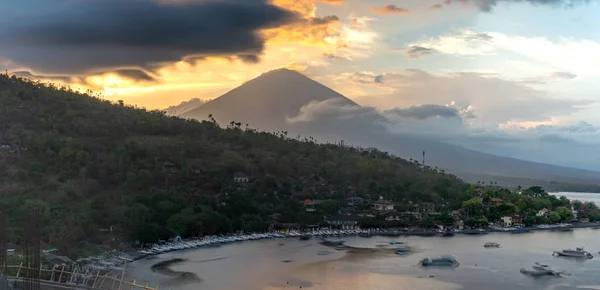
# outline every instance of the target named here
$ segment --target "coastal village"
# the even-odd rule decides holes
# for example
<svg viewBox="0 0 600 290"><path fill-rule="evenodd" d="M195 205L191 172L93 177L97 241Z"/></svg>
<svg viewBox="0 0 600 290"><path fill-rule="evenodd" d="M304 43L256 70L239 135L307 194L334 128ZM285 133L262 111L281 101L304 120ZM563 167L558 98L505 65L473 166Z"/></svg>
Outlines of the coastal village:
<svg viewBox="0 0 600 290"><path fill-rule="evenodd" d="M386 228L401 228L407 230L423 231L428 229L453 230L459 230L485 228L507 229L549 224L568 223L586 223L591 221L598 221L598 209L594 203L575 201L570 201L565 198L557 198L546 193L541 188L537 187L512 192L506 189L479 186L472 189L472 198L465 201L457 209L447 204L437 204L433 202L393 201L380 196L374 200L353 196L349 197L343 202L338 203L339 208L336 214L330 212L331 216L324 216L324 221L333 228L352 229L369 227ZM312 200L308 199L302 202L307 213L316 213L320 204L331 202L327 200ZM504 199L496 196L504 196Z"/></svg>

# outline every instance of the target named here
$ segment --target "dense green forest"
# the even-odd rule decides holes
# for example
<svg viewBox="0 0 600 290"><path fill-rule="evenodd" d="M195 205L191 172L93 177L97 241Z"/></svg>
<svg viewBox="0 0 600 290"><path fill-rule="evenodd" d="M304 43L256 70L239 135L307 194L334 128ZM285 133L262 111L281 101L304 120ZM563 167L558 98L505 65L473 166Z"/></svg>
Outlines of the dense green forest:
<svg viewBox="0 0 600 290"><path fill-rule="evenodd" d="M208 116L206 122L165 116L162 111L150 111L126 105L122 102L112 103L90 92L83 93L13 76L1 75L0 82L0 203L8 212L8 233L12 242L19 243L22 229L21 220L27 208L38 207L44 216L44 241L67 252L83 241L95 243L112 243L149 242L179 234L186 236L221 233L239 230L265 230L272 222L320 223L322 213L310 214L303 210L301 201L305 199L340 200L352 195L375 199L381 196L396 201L429 201L461 204L467 185L456 177L431 168L422 168L416 164L374 149L364 149L338 144L318 144L313 138L289 137L286 132L258 132L247 125L234 122L221 126ZM249 183L236 183L233 178L236 173L243 173L249 177Z"/></svg>

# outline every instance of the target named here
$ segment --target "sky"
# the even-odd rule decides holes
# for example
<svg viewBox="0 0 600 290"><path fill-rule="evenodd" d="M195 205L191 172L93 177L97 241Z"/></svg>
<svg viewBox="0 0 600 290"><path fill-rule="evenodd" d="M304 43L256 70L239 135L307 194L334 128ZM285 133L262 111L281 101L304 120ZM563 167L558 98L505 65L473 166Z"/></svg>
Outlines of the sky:
<svg viewBox="0 0 600 290"><path fill-rule="evenodd" d="M391 130L427 135L477 150L519 158L585 168L600 169L600 157L594 157L594 148L600 144L600 87L596 82L600 76L600 18L600 0L237 0L0 0L0 68L12 73L65 84L102 93L105 98L153 109L161 109L195 98L208 101L269 70L285 67L296 70L328 86L360 104L396 118L398 123Z"/></svg>

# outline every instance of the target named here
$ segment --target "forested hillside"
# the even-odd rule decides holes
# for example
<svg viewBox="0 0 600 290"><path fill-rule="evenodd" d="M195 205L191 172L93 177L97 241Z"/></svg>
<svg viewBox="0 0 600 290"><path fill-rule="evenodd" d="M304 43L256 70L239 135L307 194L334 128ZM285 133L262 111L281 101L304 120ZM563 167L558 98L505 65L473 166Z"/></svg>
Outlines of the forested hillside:
<svg viewBox="0 0 600 290"><path fill-rule="evenodd" d="M422 169L416 164L373 149L368 150L337 144L317 144L312 139L287 136L286 132L269 133L253 131L252 126L233 122L222 127L213 120L199 121L168 117L161 111L148 111L61 88L3 74L0 78L0 203L9 210L9 233L12 242L19 243L23 211L34 205L43 210L45 228L44 241L66 251L83 241L98 243L110 241L152 241L178 234L189 236L233 231L266 229L275 219L279 222L317 223L326 212L306 213L300 201L305 199L338 200L354 195L375 199L381 196L400 202L404 200L460 202L466 185L460 180L431 168ZM234 176L247 177L249 182L235 183Z"/></svg>

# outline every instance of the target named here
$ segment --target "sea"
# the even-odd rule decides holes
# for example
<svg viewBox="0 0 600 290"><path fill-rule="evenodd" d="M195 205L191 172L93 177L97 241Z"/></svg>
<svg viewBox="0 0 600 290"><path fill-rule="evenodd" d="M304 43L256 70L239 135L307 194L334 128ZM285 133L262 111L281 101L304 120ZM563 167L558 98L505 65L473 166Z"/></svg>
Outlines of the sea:
<svg viewBox="0 0 600 290"><path fill-rule="evenodd" d="M549 193L558 197L562 196L566 196L569 200L579 200L583 202L592 202L596 203L596 205L600 206L600 193L592 193L572 192L552 192L554 193Z"/></svg>
<svg viewBox="0 0 600 290"><path fill-rule="evenodd" d="M128 264L126 277L130 280L136 279L138 284L160 285L160 289L187 290L276 290L301 289L326 290L422 290L471 289L475 290L600 289L600 230L588 229L576 229L570 232L555 232L547 231L517 234L501 233L474 236L458 235L451 237L343 237L347 248L339 250L321 245L317 238L305 241L294 238L243 242L214 247L172 252ZM520 273L520 268L530 268L534 262L549 264L556 270L566 271L564 276L535 278ZM452 254L461 264L455 268L424 268L417 265L423 257L432 257ZM553 251L582 246L595 257L589 261L552 256ZM397 241L405 242L413 252L402 256L395 254L393 250L382 246ZM600 201L592 193L556 193L572 199L585 198L585 201ZM182 259L168 267L168 271L153 269L153 265L174 259ZM501 248L483 248L485 242L498 242Z"/></svg>

